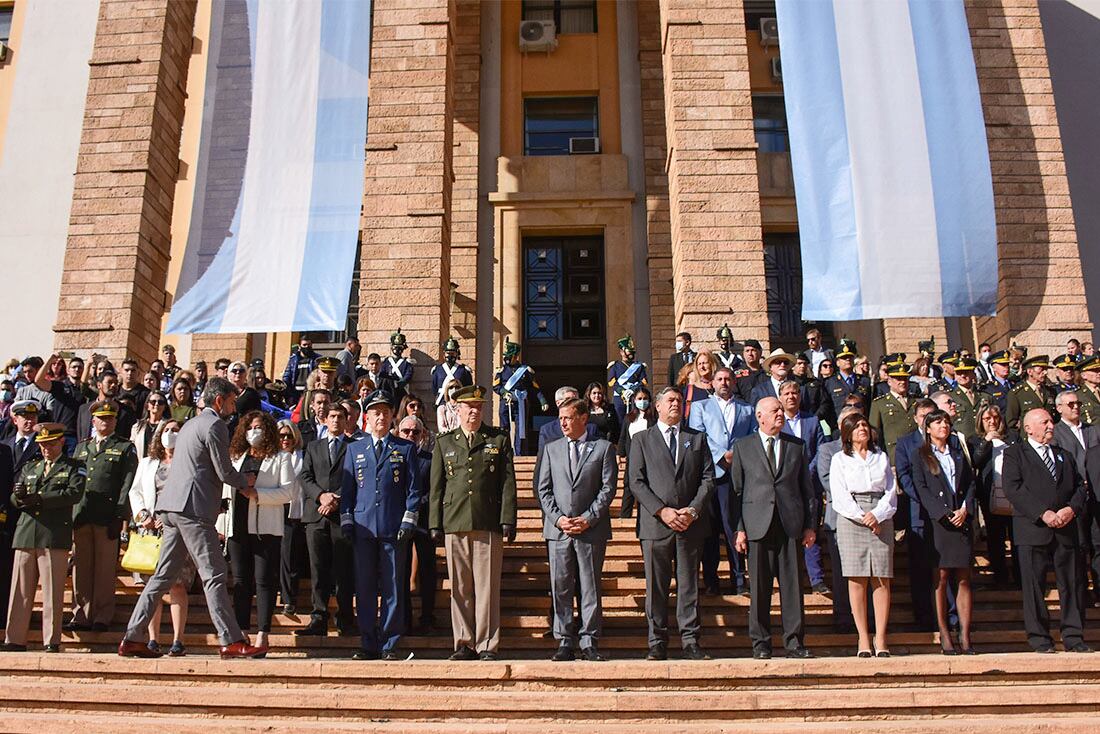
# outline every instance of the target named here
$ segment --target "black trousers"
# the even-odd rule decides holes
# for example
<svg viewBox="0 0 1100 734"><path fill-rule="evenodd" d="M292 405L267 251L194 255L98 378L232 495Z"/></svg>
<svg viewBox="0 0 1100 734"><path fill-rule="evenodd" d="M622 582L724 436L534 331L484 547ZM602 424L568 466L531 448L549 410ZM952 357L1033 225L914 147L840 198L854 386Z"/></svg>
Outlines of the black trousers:
<svg viewBox="0 0 1100 734"><path fill-rule="evenodd" d="M936 629L937 625L933 597L932 568L932 556L934 549L931 527L926 526L919 528L910 528L906 533L906 540L909 563L910 592L915 622L920 629Z"/></svg>
<svg viewBox="0 0 1100 734"><path fill-rule="evenodd" d="M323 519L317 522L305 524L305 536L309 555L311 572L312 606L311 619L327 624L329 600L335 595L338 603L337 626L341 629L355 630L355 617L353 606L355 588L353 543L343 533L338 523L328 519Z"/></svg>
<svg viewBox="0 0 1100 734"><path fill-rule="evenodd" d="M735 531L731 501L732 489L727 475L716 481L716 488L712 498L712 510L714 517L721 521L715 523L712 533L705 539L702 552L702 564L704 584L709 587L718 588L721 583L719 572L722 548L725 548L730 571L730 585L733 593L740 593L746 586L743 556L734 549Z"/></svg>
<svg viewBox="0 0 1100 734"><path fill-rule="evenodd" d="M284 532L281 543L280 576L280 583L282 603L296 606L300 587L300 582L304 569L308 568L308 557L304 526L300 520L287 518L284 522Z"/></svg>
<svg viewBox="0 0 1100 734"><path fill-rule="evenodd" d="M1087 567L1082 578L1083 585L1087 589L1089 577L1091 573L1094 595L1100 598L1100 501L1090 497L1085 513L1078 517L1081 544L1083 552L1080 557Z"/></svg>
<svg viewBox="0 0 1100 734"><path fill-rule="evenodd" d="M233 591L233 601L236 620L242 630L251 630L251 614L253 595L256 599L257 615L257 631L270 632L271 622L275 607L280 561L281 537L274 535L258 535L246 534L230 537L227 542L234 584Z"/></svg>
<svg viewBox="0 0 1100 734"><path fill-rule="evenodd" d="M406 544L405 552L406 556L403 584L405 624L406 631L412 629L412 597L411 592L412 554L414 547L416 552L419 595L421 603L420 622L424 625L433 625L435 620L435 602L438 580L436 548L427 531L420 528L414 535L412 541ZM422 512L426 517L426 508Z"/></svg>
<svg viewBox="0 0 1100 734"><path fill-rule="evenodd" d="M6 624L14 564L15 551L12 547L13 538L5 533L0 533L0 624Z"/></svg>
<svg viewBox="0 0 1100 734"><path fill-rule="evenodd" d="M1041 546L1017 546L1017 554L1020 561L1024 622L1029 644L1034 649L1053 642L1049 631L1050 617L1045 600L1047 575L1052 568L1055 573L1061 611L1061 634L1063 643L1068 646L1083 641L1084 599L1084 587L1079 559L1080 549L1074 545L1061 544L1056 540Z"/></svg>
<svg viewBox="0 0 1100 734"><path fill-rule="evenodd" d="M699 642L700 629L698 594L698 583L702 542L698 539L675 533L669 537L658 540L641 540L646 581L646 615L649 629L648 642L650 648L658 643L667 643L669 638L668 611L671 583L674 573L676 580L676 613L682 646Z"/></svg>
<svg viewBox="0 0 1100 734"><path fill-rule="evenodd" d="M777 511L766 533L760 540L749 541L748 556L749 575L752 581L749 620L749 633L754 650L771 649L771 627L770 622L771 598L774 582L777 576L779 580L784 647L789 650L802 647L804 634L804 610L800 579L799 561L803 556L799 538L791 538L784 532Z"/></svg>
<svg viewBox="0 0 1100 734"><path fill-rule="evenodd" d="M823 526L822 536L826 543L832 575L832 626L850 629L855 625L851 610L847 580L842 575L839 549L836 539L836 530Z"/></svg>

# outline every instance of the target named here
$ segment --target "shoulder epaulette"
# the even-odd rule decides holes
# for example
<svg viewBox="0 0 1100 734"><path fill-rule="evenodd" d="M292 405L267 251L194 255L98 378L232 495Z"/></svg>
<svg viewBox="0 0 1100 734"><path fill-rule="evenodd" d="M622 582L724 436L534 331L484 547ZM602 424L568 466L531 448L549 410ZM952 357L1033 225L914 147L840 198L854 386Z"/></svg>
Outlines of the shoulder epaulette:
<svg viewBox="0 0 1100 734"><path fill-rule="evenodd" d="M615 363L615 361L612 361L607 364L607 369L610 369Z"/></svg>

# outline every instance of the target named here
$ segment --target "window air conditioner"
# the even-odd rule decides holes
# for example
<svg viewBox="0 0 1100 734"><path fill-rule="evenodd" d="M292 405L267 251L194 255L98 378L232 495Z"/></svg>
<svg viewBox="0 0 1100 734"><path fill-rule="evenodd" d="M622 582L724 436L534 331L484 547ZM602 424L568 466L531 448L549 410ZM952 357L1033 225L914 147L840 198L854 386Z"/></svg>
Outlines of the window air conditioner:
<svg viewBox="0 0 1100 734"><path fill-rule="evenodd" d="M779 36L777 18L762 18L760 22L760 42L762 46L779 45Z"/></svg>
<svg viewBox="0 0 1100 734"><path fill-rule="evenodd" d="M771 74L773 82L780 84L782 83L782 74L781 59L777 57L771 59Z"/></svg>
<svg viewBox="0 0 1100 734"><path fill-rule="evenodd" d="M521 22L519 29L519 43L521 52L526 53L540 51L544 51L548 53L557 48L556 32L554 20L526 20Z"/></svg>
<svg viewBox="0 0 1100 734"><path fill-rule="evenodd" d="M579 137L569 139L569 154L596 154L600 152L599 137Z"/></svg>

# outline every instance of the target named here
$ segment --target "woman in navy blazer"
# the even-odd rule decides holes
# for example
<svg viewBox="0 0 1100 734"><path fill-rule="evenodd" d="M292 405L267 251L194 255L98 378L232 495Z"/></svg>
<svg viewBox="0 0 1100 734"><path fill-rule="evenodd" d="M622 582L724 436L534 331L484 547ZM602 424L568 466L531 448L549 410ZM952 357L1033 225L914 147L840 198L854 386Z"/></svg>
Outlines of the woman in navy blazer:
<svg viewBox="0 0 1100 734"><path fill-rule="evenodd" d="M962 654L976 654L970 643L970 628L972 608L971 576L973 563L973 519L976 514L976 490L973 472L961 447L948 442L952 432L951 416L942 410L935 410L925 417L925 442L911 453L912 477L919 501L933 523L933 558L936 607L942 653L946 655L959 654L949 634L947 588L953 577L957 584L956 603L960 624L959 641Z"/></svg>

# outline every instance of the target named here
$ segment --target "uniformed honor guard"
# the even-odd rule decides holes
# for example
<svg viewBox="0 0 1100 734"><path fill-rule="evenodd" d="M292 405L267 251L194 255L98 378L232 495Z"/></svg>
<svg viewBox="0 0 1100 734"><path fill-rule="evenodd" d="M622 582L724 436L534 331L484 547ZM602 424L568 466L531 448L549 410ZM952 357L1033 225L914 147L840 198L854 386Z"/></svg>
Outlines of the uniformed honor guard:
<svg viewBox="0 0 1100 734"><path fill-rule="evenodd" d="M1046 371L1051 366L1047 355L1036 355L1023 361L1021 368L1026 377L1010 390L1007 397L1006 424L1011 429L1022 430L1022 418L1031 410L1037 408L1046 409L1053 417L1058 415L1055 409L1053 392L1045 380Z"/></svg>
<svg viewBox="0 0 1100 734"><path fill-rule="evenodd" d="M516 517L516 485L511 444L505 431L484 424L482 418L487 392L482 386L463 387L456 395L461 427L438 436L432 457L429 528L434 542L445 542L448 573L451 583L451 613L455 652L451 660L497 660L500 638L500 598L503 548L502 539L511 542L515 539Z"/></svg>
<svg viewBox="0 0 1100 734"><path fill-rule="evenodd" d="M833 429L837 428L836 416L840 413L848 396L852 394L858 395L863 400L863 409L867 410L871 399L871 383L869 377L862 375L856 375L853 371L854 360L857 355L855 341L842 337L834 359L837 369L836 373L825 380L823 389L824 393L823 400L827 401L827 405L830 409L829 422Z"/></svg>
<svg viewBox="0 0 1100 734"><path fill-rule="evenodd" d="M745 367L744 362L740 356L731 351L734 339L732 331L727 323L722 326L718 329L716 337L719 345L719 350L714 353L720 363L716 367L725 367L730 369L735 372Z"/></svg>
<svg viewBox="0 0 1100 734"><path fill-rule="evenodd" d="M1057 372L1057 379L1052 383L1051 388L1055 396L1060 393L1068 390L1077 391L1077 376L1078 362L1073 355L1066 354L1059 357L1052 363Z"/></svg>
<svg viewBox="0 0 1100 734"><path fill-rule="evenodd" d="M950 392L956 403L957 414L953 422L953 428L969 439L977 433L976 419L978 412L991 402L992 398L986 393L976 390L976 372L978 365L978 360L968 357L959 359L956 370L957 387Z"/></svg>
<svg viewBox="0 0 1100 734"><path fill-rule="evenodd" d="M380 372L381 378L389 380L393 388L393 398L398 401L407 394L409 385L413 378L413 364L411 359L402 356L407 347L407 339L399 327L390 337L391 355L381 362Z"/></svg>
<svg viewBox="0 0 1100 734"><path fill-rule="evenodd" d="M25 651L37 587L41 581L43 595L42 614L44 648L46 652L59 652L62 632L62 620L68 552L72 545L73 507L84 494L86 471L81 462L63 455L64 424L46 423L37 426L35 441L42 453L42 458L28 463L22 469L13 492L13 503L22 510L13 539L15 554L10 602L2 651Z"/></svg>
<svg viewBox="0 0 1100 734"><path fill-rule="evenodd" d="M494 377L493 389L502 399L499 408L500 426L505 433L511 436L514 455L534 455L537 447L537 435L533 428L534 407L536 400L543 413L549 409L548 402L543 395L535 377L534 369L520 361L520 345L510 341L506 336L503 355L503 364Z"/></svg>
<svg viewBox="0 0 1100 734"><path fill-rule="evenodd" d="M400 660L396 647L405 627L403 583L406 552L404 545L415 532L420 501L418 486L419 465L416 444L390 434L394 400L386 391L376 390L365 399L368 435L350 446L345 453L340 499L341 531L353 542L357 614L361 637L361 649L352 656L358 660Z"/></svg>
<svg viewBox="0 0 1100 734"><path fill-rule="evenodd" d="M935 339L933 335L927 340L918 342L919 357L929 360L929 375L933 380L938 379L942 376L942 370L940 366L934 362L935 352Z"/></svg>
<svg viewBox="0 0 1100 734"><path fill-rule="evenodd" d="M1088 425L1097 425L1100 421L1100 356L1093 356L1082 359L1078 364L1078 372L1081 385L1078 394L1081 404L1081 420ZM1094 494L1098 491L1094 489Z"/></svg>
<svg viewBox="0 0 1100 734"><path fill-rule="evenodd" d="M1001 410L1003 415L1006 411L1008 395L1015 383L1010 376L1010 359L1007 349L992 353L988 362L992 376L991 380L982 386L981 390L990 396L991 402Z"/></svg>
<svg viewBox="0 0 1100 734"><path fill-rule="evenodd" d="M431 373L432 385L432 392L435 397L435 406L442 405L446 399L443 389L447 382L452 379L458 382L460 386L468 386L473 384L472 374L464 364L458 362L460 355L460 348L458 340L450 336L443 345L444 356L442 361L434 366Z"/></svg>
<svg viewBox="0 0 1100 734"><path fill-rule="evenodd" d="M648 386L647 366L643 363L636 361L635 343L629 334L618 340L617 344L620 351L620 360L608 363L607 367L608 375L607 385L613 399L613 405L621 426L632 400L634 394L640 386Z"/></svg>
<svg viewBox="0 0 1100 734"><path fill-rule="evenodd" d="M894 363L889 366L888 377L890 392L872 401L869 413L868 422L877 433L879 444L887 452L891 466L895 463L894 454L897 441L900 437L915 430L917 426L912 416L912 400L908 394L908 389L910 373L908 367L903 363Z"/></svg>
<svg viewBox="0 0 1100 734"><path fill-rule="evenodd" d="M120 531L129 517L129 492L137 470L138 457L133 443L115 436L118 406L110 400L95 402L91 407L93 436L77 444L72 458L84 463L86 471L85 492L73 511L74 556L72 617L65 627L67 631L108 631L114 615Z"/></svg>

